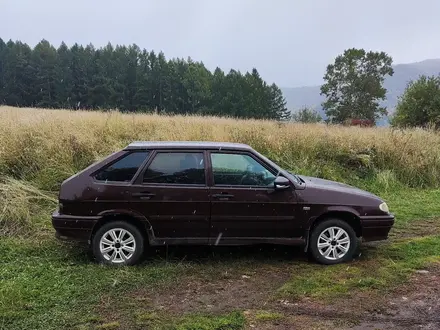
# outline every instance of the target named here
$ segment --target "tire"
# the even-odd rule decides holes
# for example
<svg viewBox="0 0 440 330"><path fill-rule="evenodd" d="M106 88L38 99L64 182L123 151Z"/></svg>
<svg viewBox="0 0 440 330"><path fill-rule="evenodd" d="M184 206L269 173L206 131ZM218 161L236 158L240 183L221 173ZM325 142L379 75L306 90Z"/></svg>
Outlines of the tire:
<svg viewBox="0 0 440 330"><path fill-rule="evenodd" d="M359 248L359 241L353 228L345 221L337 219L327 219L316 226L312 231L309 242L310 252L311 255L316 262L327 265L338 264L352 260ZM317 247L319 243L321 246ZM332 237L332 232L334 236Z"/></svg>
<svg viewBox="0 0 440 330"><path fill-rule="evenodd" d="M92 243L92 248L94 256L99 263L116 266L124 266L137 264L143 255L144 249L144 237L140 230L135 226L129 223L122 221L113 221L105 224L98 229L93 238Z"/></svg>

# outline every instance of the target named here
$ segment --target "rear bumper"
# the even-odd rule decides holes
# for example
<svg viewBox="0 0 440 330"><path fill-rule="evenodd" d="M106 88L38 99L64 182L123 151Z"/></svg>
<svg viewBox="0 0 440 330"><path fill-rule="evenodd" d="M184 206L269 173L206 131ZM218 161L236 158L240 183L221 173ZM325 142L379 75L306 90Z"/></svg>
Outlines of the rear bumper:
<svg viewBox="0 0 440 330"><path fill-rule="evenodd" d="M394 223L395 219L394 215L390 214L389 215L377 216L362 216L360 217L362 228L362 236L364 241L371 241L384 240L388 238L389 231L390 231Z"/></svg>
<svg viewBox="0 0 440 330"><path fill-rule="evenodd" d="M52 224L56 231L56 237L63 240L67 240L83 242L89 242L91 234L95 225L101 218L100 216L76 216L59 214L58 210L52 214Z"/></svg>

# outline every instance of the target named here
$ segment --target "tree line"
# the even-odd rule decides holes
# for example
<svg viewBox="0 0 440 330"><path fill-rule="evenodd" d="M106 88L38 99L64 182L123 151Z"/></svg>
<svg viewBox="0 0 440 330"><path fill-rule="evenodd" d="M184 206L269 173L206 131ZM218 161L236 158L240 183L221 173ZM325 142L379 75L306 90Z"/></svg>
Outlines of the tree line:
<svg viewBox="0 0 440 330"><path fill-rule="evenodd" d="M0 37L0 104L23 107L63 108L74 109L117 109L128 112L149 111L172 114L194 114L282 120L290 117L283 94L277 85L266 83L255 68L250 72L243 73L235 70L226 73L219 68L212 72L205 67L203 63L187 59L167 59L162 52L158 53L141 49L136 45L125 46L108 44L104 47L96 48L91 44L84 46L75 44L69 48L64 42L57 49L44 39L33 48L20 41L12 41L4 42Z"/></svg>
<svg viewBox="0 0 440 330"><path fill-rule="evenodd" d="M84 46L75 44L69 48L64 42L57 49L44 39L33 48L19 41L4 42L0 37L0 104L25 107L84 109L117 109L128 112L151 111L170 114L193 114L281 120L290 119L301 122L320 122L323 118L314 110L306 107L295 112L292 117L280 88L275 84L267 84L255 68L250 72L243 73L231 69L227 74L218 67L212 72L205 67L203 63L190 59L167 59L164 54L141 49L136 45L125 46L108 44L104 47L96 48L91 44ZM376 52L353 48L346 50L328 65L320 93L326 97L322 107L327 117L327 122L339 124L351 119L369 120L374 122L388 111L379 105L387 93L383 85L386 75L393 75L392 58L384 52ZM400 97L392 122L392 126L431 126L440 127L440 77L423 77L409 84L404 94Z"/></svg>

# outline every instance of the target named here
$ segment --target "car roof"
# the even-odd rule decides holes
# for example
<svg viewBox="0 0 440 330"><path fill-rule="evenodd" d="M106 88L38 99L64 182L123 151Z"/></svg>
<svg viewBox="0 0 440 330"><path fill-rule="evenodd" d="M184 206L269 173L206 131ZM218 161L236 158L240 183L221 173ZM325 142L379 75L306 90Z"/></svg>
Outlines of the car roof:
<svg viewBox="0 0 440 330"><path fill-rule="evenodd" d="M129 144L124 150L147 149L211 149L242 150L253 150L249 145L239 143L221 142L215 142L193 141L137 141Z"/></svg>

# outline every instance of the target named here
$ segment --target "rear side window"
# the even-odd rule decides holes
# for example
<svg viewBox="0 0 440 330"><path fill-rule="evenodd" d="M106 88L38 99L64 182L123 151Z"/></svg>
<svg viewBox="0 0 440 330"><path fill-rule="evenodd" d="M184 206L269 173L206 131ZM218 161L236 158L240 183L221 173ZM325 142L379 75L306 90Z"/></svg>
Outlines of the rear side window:
<svg viewBox="0 0 440 330"><path fill-rule="evenodd" d="M143 182L146 183L171 184L205 184L205 167L203 153L161 153L163 152L157 154L144 174Z"/></svg>
<svg viewBox="0 0 440 330"><path fill-rule="evenodd" d="M134 152L129 154L106 167L100 171L95 175L95 179L101 181L129 182L132 180L138 169L141 165L148 155L147 150L142 152Z"/></svg>

